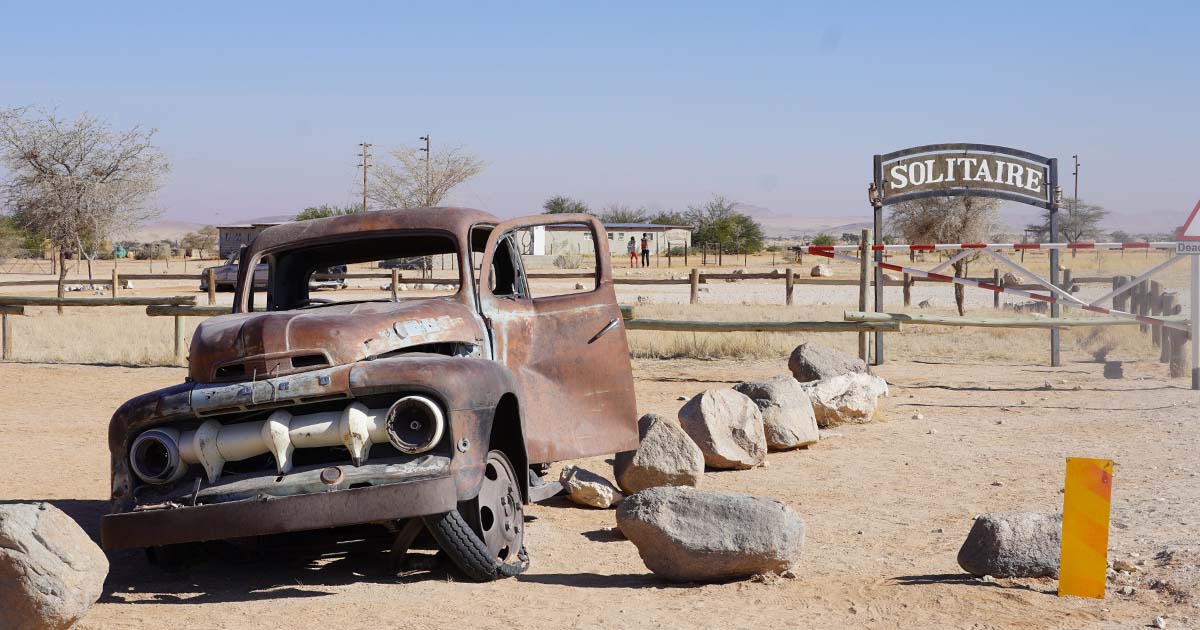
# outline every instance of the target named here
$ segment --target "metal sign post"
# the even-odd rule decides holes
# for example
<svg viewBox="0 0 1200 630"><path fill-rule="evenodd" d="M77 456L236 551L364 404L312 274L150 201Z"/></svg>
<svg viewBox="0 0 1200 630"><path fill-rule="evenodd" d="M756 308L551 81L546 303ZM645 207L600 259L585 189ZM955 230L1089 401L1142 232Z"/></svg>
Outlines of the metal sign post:
<svg viewBox="0 0 1200 630"><path fill-rule="evenodd" d="M987 197L1027 204L1046 209L1049 213L1051 241L1056 243L1058 230L1057 211L1061 197L1058 182L1057 160L1021 150L993 145L966 143L953 143L918 146L873 157L874 178L871 194L876 234L875 245L882 245L882 206L926 198L952 196L968 196ZM883 312L882 250L876 247L875 302L876 312ZM1060 366L1059 329L1051 329L1051 366ZM1051 250L1050 282L1056 286L1059 281L1058 250ZM876 366L883 363L883 335L876 333ZM1052 317L1060 317L1059 305L1052 304Z"/></svg>
<svg viewBox="0 0 1200 630"><path fill-rule="evenodd" d="M1177 234L1177 254L1191 256L1191 271L1190 310L1189 314L1190 326L1192 373L1192 390L1200 390L1200 221L1196 220L1200 212L1200 203L1199 201Z"/></svg>

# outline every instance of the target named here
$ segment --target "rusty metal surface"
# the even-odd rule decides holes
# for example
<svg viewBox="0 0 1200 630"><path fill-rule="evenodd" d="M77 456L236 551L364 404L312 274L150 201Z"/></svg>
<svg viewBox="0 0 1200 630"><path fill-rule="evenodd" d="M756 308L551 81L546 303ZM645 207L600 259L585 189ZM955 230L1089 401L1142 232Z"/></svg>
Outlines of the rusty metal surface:
<svg viewBox="0 0 1200 630"><path fill-rule="evenodd" d="M598 252L598 287L590 292L539 298L496 296L488 289L490 282L480 281L480 305L485 317L489 318L496 359L510 368L520 388L529 463L540 463L633 450L638 446L637 417L629 352L620 309L617 305L609 257ZM500 224L490 236L484 256L483 269L488 269L497 252L500 239L508 232L533 226L561 223L588 225L593 231L593 243L608 243L603 226L590 215L560 215L515 220ZM619 324L609 332L588 343L615 320Z"/></svg>
<svg viewBox="0 0 1200 630"><path fill-rule="evenodd" d="M344 365L416 345L443 342L459 342L478 346L484 343L485 333L481 322L470 306L451 296L416 300L339 304L308 310L243 313L215 317L201 323L193 335L189 376L196 382L209 383L221 380L256 380L312 368L319 359L326 366ZM295 357L304 358L309 362L297 368L292 362ZM222 372L234 375L222 377Z"/></svg>
<svg viewBox="0 0 1200 630"><path fill-rule="evenodd" d="M309 530L399 519L445 512L456 508L457 503L452 478L446 477L406 482L374 487L332 491L288 497L250 500L189 507L166 508L106 515L101 522L102 545L106 549L152 546Z"/></svg>

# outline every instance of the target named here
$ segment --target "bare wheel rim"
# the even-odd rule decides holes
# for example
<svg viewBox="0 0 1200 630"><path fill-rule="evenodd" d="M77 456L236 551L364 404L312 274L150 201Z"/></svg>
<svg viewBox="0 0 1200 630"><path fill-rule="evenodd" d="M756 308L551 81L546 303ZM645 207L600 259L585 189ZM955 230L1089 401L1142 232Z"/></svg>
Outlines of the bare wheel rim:
<svg viewBox="0 0 1200 630"><path fill-rule="evenodd" d="M472 515L480 530L481 537L491 556L502 562L513 561L522 548L524 531L523 510L520 492L512 466L505 455L498 451L490 451L486 462L483 483L477 498L473 503L476 513Z"/></svg>

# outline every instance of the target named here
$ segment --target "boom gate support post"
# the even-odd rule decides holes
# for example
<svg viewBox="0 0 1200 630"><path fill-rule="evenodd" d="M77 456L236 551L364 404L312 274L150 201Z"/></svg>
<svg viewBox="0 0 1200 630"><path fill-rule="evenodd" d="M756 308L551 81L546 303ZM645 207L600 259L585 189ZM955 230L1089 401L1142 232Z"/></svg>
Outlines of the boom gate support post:
<svg viewBox="0 0 1200 630"><path fill-rule="evenodd" d="M1059 200L1057 158L1049 160L1049 174L1047 184L1049 196L1049 216L1050 242L1058 243L1058 213ZM1050 330L1050 349L1051 367L1061 367L1060 346L1060 330L1056 328ZM1050 284L1059 287L1059 252L1057 248L1050 251ZM1057 301L1051 304L1051 318L1060 318L1061 308Z"/></svg>
<svg viewBox="0 0 1200 630"><path fill-rule="evenodd" d="M869 196L873 209L874 245L883 245L882 227L882 211L883 171L881 155L875 155L873 159L874 181L869 192ZM874 301L875 311L880 313L884 312L883 296L883 270L879 265L883 260L883 251L874 251ZM885 359L884 346L884 335L876 331L874 348L875 354L874 366L882 365Z"/></svg>
<svg viewBox="0 0 1200 630"><path fill-rule="evenodd" d="M1200 256L1192 255L1191 260L1191 277L1190 314L1189 312L1191 343L1192 379L1192 390L1200 390Z"/></svg>

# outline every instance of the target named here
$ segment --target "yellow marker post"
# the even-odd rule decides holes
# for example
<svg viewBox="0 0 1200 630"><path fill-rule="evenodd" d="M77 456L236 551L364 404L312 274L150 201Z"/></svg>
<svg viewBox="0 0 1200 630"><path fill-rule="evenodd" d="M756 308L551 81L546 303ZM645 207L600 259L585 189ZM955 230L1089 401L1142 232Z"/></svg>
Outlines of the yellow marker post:
<svg viewBox="0 0 1200 630"><path fill-rule="evenodd" d="M1103 599L1105 595L1108 537L1113 469L1113 461L1104 459L1067 458L1063 513L1059 584L1058 594Z"/></svg>

